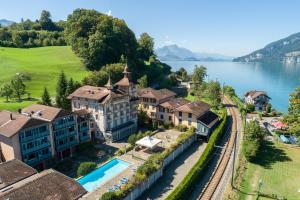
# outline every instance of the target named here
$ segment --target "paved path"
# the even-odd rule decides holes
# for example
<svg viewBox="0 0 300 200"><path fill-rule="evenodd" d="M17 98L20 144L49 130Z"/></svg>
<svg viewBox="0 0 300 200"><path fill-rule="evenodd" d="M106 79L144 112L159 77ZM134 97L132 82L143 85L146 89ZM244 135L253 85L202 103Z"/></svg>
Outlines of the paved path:
<svg viewBox="0 0 300 200"><path fill-rule="evenodd" d="M156 183L139 198L140 200L153 199L165 199L172 191L183 179L187 174L189 171L197 161L203 152L206 146L206 143L205 143L196 142L172 162L170 164L164 171L164 173L163 177L159 179Z"/></svg>

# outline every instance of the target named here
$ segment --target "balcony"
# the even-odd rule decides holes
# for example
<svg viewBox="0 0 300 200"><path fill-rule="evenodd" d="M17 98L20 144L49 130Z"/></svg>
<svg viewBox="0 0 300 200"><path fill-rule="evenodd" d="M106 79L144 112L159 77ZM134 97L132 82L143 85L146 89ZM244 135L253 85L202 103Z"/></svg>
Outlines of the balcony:
<svg viewBox="0 0 300 200"><path fill-rule="evenodd" d="M24 162L27 164L32 166L37 164L43 161L51 158L52 156L51 152L47 153L49 154L40 155L32 159L28 160L24 159Z"/></svg>
<svg viewBox="0 0 300 200"><path fill-rule="evenodd" d="M66 149L74 146L79 144L79 141L75 140L74 141L65 143L66 144L59 145L58 143L56 146L56 150L58 151L62 151Z"/></svg>
<svg viewBox="0 0 300 200"><path fill-rule="evenodd" d="M66 128L77 124L76 123L74 120L72 121L61 124L54 124L53 126L53 130L56 131L60 129Z"/></svg>
<svg viewBox="0 0 300 200"><path fill-rule="evenodd" d="M59 139L60 139L67 136L76 135L77 134L76 130L75 130L71 132L70 133L67 129L63 134L59 135L55 135L56 140Z"/></svg>
<svg viewBox="0 0 300 200"><path fill-rule="evenodd" d="M33 140L35 140L42 137L49 136L50 134L48 130L44 131L46 132L40 132L38 135L32 134L32 136L27 137L20 137L20 141L21 143L23 142L27 142ZM25 136L25 134L23 135Z"/></svg>
<svg viewBox="0 0 300 200"><path fill-rule="evenodd" d="M22 154L23 155L33 152L38 151L51 146L50 142L48 140L48 142L37 146L31 147L33 148L23 150L23 149L21 150ZM22 148L22 145L21 146Z"/></svg>

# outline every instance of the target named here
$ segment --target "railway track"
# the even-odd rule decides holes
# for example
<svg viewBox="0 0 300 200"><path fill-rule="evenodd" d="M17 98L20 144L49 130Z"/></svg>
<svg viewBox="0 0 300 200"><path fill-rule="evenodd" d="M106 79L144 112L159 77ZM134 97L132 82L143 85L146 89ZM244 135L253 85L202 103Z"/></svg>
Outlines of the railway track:
<svg viewBox="0 0 300 200"><path fill-rule="evenodd" d="M233 151L235 139L237 131L237 116L236 109L233 108L234 103L230 102L225 96L224 100L225 104L229 105L228 109L232 118L232 124L228 141L226 142L224 146L217 166L212 176L207 184L201 193L198 199L203 200L211 200L222 178L230 159L231 155Z"/></svg>

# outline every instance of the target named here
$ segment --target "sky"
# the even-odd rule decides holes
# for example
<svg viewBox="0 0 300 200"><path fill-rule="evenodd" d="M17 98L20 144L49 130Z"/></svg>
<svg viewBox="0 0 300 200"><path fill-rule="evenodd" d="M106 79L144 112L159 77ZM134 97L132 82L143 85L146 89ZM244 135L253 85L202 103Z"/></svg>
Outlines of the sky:
<svg viewBox="0 0 300 200"><path fill-rule="evenodd" d="M175 44L197 52L216 53L233 56L241 56L263 47L267 44L292 34L300 31L300 14L299 10L300 6L300 1L296 0L150 0L40 0L8 0L10 1L0 0L0 19L4 18L18 22L21 18L33 20L39 18L41 10L47 10L51 12L53 21L62 20L66 20L68 15L76 8L81 8L94 9L99 11L125 20L128 25L135 33L138 37L141 33L146 32L150 34L155 40L155 44L156 48L166 45Z"/></svg>

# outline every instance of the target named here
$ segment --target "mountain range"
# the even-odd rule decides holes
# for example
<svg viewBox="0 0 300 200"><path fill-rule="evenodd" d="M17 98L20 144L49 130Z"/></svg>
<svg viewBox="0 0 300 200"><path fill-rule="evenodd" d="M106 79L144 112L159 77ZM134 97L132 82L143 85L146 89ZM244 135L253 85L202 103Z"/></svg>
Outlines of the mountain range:
<svg viewBox="0 0 300 200"><path fill-rule="evenodd" d="M4 26L9 26L13 24L14 22L15 24L15 22L5 19L0 19L0 25L6 27Z"/></svg>
<svg viewBox="0 0 300 200"><path fill-rule="evenodd" d="M226 61L231 60L234 58L232 57L219 54L203 53L194 52L188 49L179 46L175 44L172 45L164 46L155 50L155 52L159 60L164 61Z"/></svg>
<svg viewBox="0 0 300 200"><path fill-rule="evenodd" d="M300 32L294 34L287 37L271 43L267 45L263 48L259 50L257 50L247 55L233 59L234 62L270 62L268 61L275 62L296 63L300 63Z"/></svg>

